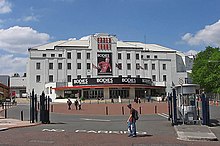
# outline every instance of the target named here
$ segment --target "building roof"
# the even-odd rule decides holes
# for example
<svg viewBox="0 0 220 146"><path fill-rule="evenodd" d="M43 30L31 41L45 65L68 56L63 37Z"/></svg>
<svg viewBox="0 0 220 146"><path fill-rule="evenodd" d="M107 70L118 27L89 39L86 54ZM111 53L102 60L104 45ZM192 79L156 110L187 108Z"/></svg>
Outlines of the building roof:
<svg viewBox="0 0 220 146"><path fill-rule="evenodd" d="M66 41L63 40L61 41L52 42L50 43L38 46L32 47L31 49L45 50L49 49L54 50L54 46L56 46L65 42L67 41L65 40Z"/></svg>
<svg viewBox="0 0 220 146"><path fill-rule="evenodd" d="M30 49L46 50L50 49L54 50L56 46L57 47L89 47L90 43L89 38L93 36L91 35L83 37L81 39L77 40L74 38L72 38L68 40L63 40L50 43L38 46L32 48ZM147 44L140 42L122 41L117 41L117 47L122 48L142 49L144 50L142 51L162 52L177 52L176 50L165 47L155 44ZM108 35L106 34L95 34L95 36L102 35Z"/></svg>
<svg viewBox="0 0 220 146"><path fill-rule="evenodd" d="M75 46L84 47L89 47L89 41L87 40L71 40L73 39L69 40L60 44L59 44L55 46L59 46L62 47L60 46L65 47Z"/></svg>

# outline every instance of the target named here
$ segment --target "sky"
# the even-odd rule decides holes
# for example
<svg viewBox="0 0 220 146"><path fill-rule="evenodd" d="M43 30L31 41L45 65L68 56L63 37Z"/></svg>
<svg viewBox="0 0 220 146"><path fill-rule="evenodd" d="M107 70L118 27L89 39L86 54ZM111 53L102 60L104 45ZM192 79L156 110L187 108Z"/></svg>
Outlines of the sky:
<svg viewBox="0 0 220 146"><path fill-rule="evenodd" d="M59 40L66 40L72 38L80 39L82 37L101 32L115 35L119 40L126 41L137 41L149 44L156 44L183 52L190 55L205 50L206 46L219 47L220 43L220 0L0 0L0 75L12 75L16 72L22 75L26 71L26 67L28 56L28 48Z"/></svg>

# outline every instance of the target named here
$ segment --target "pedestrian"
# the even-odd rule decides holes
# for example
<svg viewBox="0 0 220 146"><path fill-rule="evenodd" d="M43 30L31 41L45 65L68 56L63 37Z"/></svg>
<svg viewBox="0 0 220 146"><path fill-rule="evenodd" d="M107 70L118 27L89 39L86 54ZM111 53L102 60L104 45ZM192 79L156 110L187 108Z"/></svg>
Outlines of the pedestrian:
<svg viewBox="0 0 220 146"><path fill-rule="evenodd" d="M68 109L69 110L71 110L71 107L72 103L69 97L67 101Z"/></svg>
<svg viewBox="0 0 220 146"><path fill-rule="evenodd" d="M74 103L75 105L76 110L78 110L78 100L76 99Z"/></svg>
<svg viewBox="0 0 220 146"><path fill-rule="evenodd" d="M133 105L129 104L127 106L129 109L130 110L130 114L127 121L128 129L130 133L129 133L128 137L136 137L136 126L135 111L137 111L133 108L132 107L132 106Z"/></svg>
<svg viewBox="0 0 220 146"><path fill-rule="evenodd" d="M81 105L82 103L80 99L78 103L79 107L79 110L81 110Z"/></svg>

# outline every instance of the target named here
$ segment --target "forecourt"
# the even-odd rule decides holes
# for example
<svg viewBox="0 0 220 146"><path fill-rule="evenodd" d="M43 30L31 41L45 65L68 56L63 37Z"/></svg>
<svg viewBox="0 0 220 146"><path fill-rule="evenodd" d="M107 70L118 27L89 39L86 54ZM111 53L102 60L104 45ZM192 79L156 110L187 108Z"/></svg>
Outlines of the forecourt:
<svg viewBox="0 0 220 146"><path fill-rule="evenodd" d="M70 111L67 110L66 104L55 104L52 111L50 117L51 124L43 124L36 126L24 128L20 128L12 129L2 132L1 133L0 144L17 145L84 145L127 145L186 145L210 145L210 142L206 141L182 141L177 139L177 135L174 129L171 125L170 121L168 121L166 115L166 111L159 113L154 113L155 111L151 110L154 112L147 114L141 114L137 124L138 137L134 138L128 138L126 133L127 129L126 121L128 114L126 110L124 115L120 114L110 114L112 110L110 109L117 109L117 106L120 106L124 104L108 104L101 103L97 104L93 103L94 104L83 104L82 111L76 111L74 108ZM99 107L106 107L107 104L109 106L109 115L101 114L83 114L92 110L96 109L100 110ZM18 111L23 109L28 109L28 105L24 105L18 106L10 109L8 113L9 117L11 115L18 119L17 115L13 115L14 111ZM166 103L158 103L158 112L161 106L166 105ZM218 145L220 142L211 142L212 145ZM142 105L143 109L145 107L141 104L134 104L134 107ZM146 103L150 108L150 104L157 104L155 103ZM61 111L62 107L65 111ZM111 108L112 105L115 108ZM60 112L56 111L60 109ZM26 110L25 113L29 111ZM94 106L92 109L92 105Z"/></svg>

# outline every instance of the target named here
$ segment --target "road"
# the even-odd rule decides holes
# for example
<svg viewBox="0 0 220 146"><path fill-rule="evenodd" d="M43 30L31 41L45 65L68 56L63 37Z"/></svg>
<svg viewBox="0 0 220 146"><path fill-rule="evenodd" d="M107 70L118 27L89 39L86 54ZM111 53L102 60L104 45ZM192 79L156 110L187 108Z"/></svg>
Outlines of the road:
<svg viewBox="0 0 220 146"><path fill-rule="evenodd" d="M38 126L22 128L11 129L6 131L2 131L0 137L0 144L3 145L57 145L66 145L89 146L95 145L112 146L119 146L124 145L128 146L163 145L179 146L192 145L219 145L219 142L187 141L181 141L177 139L177 136L175 131L171 124L164 115L162 116L157 114L147 115L140 115L140 119L138 120L137 125L138 137L134 138L127 138L127 126L126 124L127 116L98 116L76 115L51 113L50 120L52 124L43 124ZM29 105L19 105L16 107L8 110L8 116L14 118L19 118L21 109L25 113L24 119L28 119L29 113ZM219 126L215 126L212 130L219 132Z"/></svg>

